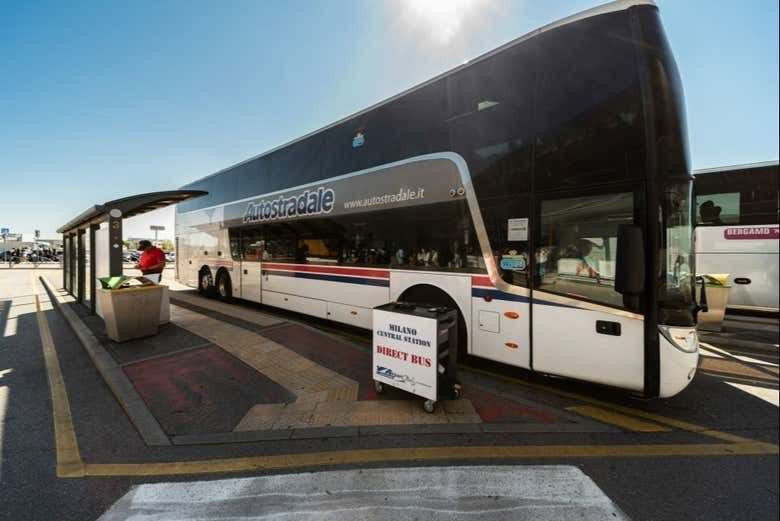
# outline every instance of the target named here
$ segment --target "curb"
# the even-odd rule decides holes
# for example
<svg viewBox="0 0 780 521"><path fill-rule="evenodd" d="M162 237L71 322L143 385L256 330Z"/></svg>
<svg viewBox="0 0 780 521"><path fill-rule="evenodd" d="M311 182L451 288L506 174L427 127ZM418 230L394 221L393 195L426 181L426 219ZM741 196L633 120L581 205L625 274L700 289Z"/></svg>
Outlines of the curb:
<svg viewBox="0 0 780 521"><path fill-rule="evenodd" d="M40 279L50 296L55 306L71 327L102 377L142 438L148 446L171 446L171 442L149 410L144 402L120 367L83 322L62 300L47 277L41 275Z"/></svg>

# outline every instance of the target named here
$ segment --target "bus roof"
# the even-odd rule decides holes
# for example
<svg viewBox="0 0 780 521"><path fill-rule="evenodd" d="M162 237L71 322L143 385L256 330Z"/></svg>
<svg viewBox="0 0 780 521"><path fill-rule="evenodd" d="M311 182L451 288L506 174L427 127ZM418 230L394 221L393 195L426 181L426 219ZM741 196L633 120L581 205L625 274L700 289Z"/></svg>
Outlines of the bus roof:
<svg viewBox="0 0 780 521"><path fill-rule="evenodd" d="M642 5L656 6L655 0L615 0L610 2L591 8L550 23L527 33L498 47L434 77L363 109L304 135L261 153L236 163L213 173L197 179L186 185L215 176L244 164L265 156L354 118L371 111L450 75L542 33L580 20L604 14L628 9L635 6Z"/></svg>
<svg viewBox="0 0 780 521"><path fill-rule="evenodd" d="M775 160L773 161L768 161L736 165L717 167L697 170L693 171L693 175L724 172L730 171L741 170L778 166L780 161Z"/></svg>

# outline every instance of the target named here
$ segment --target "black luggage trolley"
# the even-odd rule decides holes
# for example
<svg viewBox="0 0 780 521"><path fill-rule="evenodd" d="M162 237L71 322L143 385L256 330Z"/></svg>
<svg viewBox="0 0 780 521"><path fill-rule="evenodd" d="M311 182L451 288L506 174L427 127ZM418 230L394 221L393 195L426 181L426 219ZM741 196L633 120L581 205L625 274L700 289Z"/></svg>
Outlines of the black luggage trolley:
<svg viewBox="0 0 780 521"><path fill-rule="evenodd" d="M430 413L434 412L436 402L444 397L459 398L461 394L461 385L457 379L458 325L458 311L452 308L418 303L392 302L373 309L373 346L372 363L375 391L382 393L386 384L425 398L424 409Z"/></svg>

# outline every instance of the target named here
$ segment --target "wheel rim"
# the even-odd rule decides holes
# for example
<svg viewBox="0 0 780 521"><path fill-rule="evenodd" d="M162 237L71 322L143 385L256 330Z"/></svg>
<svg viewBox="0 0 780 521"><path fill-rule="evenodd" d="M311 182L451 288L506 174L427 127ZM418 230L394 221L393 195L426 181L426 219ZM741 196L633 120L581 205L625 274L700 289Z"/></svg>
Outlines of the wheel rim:
<svg viewBox="0 0 780 521"><path fill-rule="evenodd" d="M218 286L220 295L223 297L227 296L227 288L224 279L220 280L220 281Z"/></svg>
<svg viewBox="0 0 780 521"><path fill-rule="evenodd" d="M207 273L204 273L201 277L201 287L203 290L207 290L209 286L209 278Z"/></svg>

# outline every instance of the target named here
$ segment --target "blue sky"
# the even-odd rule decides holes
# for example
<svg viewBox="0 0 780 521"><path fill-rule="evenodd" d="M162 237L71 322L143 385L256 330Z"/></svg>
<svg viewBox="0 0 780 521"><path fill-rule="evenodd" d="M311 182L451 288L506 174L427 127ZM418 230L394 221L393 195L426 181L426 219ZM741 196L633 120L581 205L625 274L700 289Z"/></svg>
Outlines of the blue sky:
<svg viewBox="0 0 780 521"><path fill-rule="evenodd" d="M0 225L24 233L40 228L45 236L93 203L142 192L171 189L309 132L425 80L542 25L604 2L584 0L451 0L441 3L418 0L285 1L45 2L0 0ZM660 8L685 87L693 168L699 168L778 159L778 1L729 1L660 0ZM151 222L172 226L171 211L131 220L125 234L141 236Z"/></svg>

